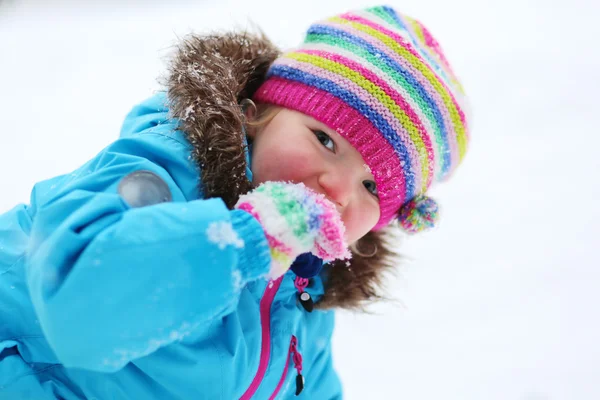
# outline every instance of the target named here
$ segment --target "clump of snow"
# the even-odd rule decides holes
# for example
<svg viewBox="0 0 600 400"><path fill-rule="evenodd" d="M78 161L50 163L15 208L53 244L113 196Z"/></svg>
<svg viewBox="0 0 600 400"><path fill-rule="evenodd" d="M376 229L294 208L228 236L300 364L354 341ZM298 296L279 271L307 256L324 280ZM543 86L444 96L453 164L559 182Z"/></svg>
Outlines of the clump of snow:
<svg viewBox="0 0 600 400"><path fill-rule="evenodd" d="M183 119L186 120L190 119L190 117L193 121L194 119L193 115L195 111L194 109L194 105L192 104L193 105L189 105L185 110Z"/></svg>
<svg viewBox="0 0 600 400"><path fill-rule="evenodd" d="M244 247L244 241L241 239L239 237L233 228L230 222L221 221L219 222L214 222L210 224L206 231L206 234L209 241L218 245L219 249L223 250L226 246L231 245L240 248Z"/></svg>
<svg viewBox="0 0 600 400"><path fill-rule="evenodd" d="M239 291L242 287L242 278L241 271L237 269L232 272L233 288L235 292Z"/></svg>
<svg viewBox="0 0 600 400"><path fill-rule="evenodd" d="M147 355L173 342L180 341L197 329L201 322L190 323L185 321L177 328L172 330L158 338L154 338L150 339L146 342L140 344L139 348L123 349L114 349L112 357L103 358L103 365L117 368L121 367L130 361Z"/></svg>

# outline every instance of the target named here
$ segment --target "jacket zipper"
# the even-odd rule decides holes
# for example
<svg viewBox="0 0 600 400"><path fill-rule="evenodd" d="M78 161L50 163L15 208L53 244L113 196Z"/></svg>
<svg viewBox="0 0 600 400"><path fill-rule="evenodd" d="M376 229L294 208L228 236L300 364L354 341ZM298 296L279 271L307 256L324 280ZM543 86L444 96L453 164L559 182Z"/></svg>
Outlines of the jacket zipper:
<svg viewBox="0 0 600 400"><path fill-rule="evenodd" d="M271 345L270 322L270 312L272 303L277 292L282 282L283 276L274 281L268 283L260 303L260 314L262 334L261 352L258 370L252 382L249 387L241 397L240 400L249 400L255 393L263 379L267 369L270 357Z"/></svg>
<svg viewBox="0 0 600 400"><path fill-rule="evenodd" d="M301 373L302 371L302 357L300 353L297 348L297 339L293 334L289 345L290 346L286 363L282 376L274 392L270 397L269 400L274 400L279 392L286 378L289 367L289 359L291 355L293 358L294 365L297 371L296 382L296 396L298 396L302 391L304 387L304 378Z"/></svg>

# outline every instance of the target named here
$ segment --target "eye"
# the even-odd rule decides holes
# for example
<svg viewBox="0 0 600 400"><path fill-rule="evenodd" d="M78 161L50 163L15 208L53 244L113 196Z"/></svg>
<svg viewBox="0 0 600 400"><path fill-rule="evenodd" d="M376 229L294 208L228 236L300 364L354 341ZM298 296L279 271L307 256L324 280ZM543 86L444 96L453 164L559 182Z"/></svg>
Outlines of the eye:
<svg viewBox="0 0 600 400"><path fill-rule="evenodd" d="M376 184L374 181L370 180L366 180L362 182L364 183L363 184L368 191L375 196L378 196L378 192L377 189Z"/></svg>
<svg viewBox="0 0 600 400"><path fill-rule="evenodd" d="M318 130L317 129L314 133L323 146L327 148L332 151L335 151L335 143L331 138L329 135L322 131Z"/></svg>

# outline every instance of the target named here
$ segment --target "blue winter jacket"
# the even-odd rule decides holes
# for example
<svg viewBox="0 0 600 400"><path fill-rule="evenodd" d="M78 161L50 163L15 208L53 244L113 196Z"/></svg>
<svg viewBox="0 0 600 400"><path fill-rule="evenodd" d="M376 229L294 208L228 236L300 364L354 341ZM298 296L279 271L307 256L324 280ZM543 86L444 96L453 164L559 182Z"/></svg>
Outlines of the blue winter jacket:
<svg viewBox="0 0 600 400"><path fill-rule="evenodd" d="M37 183L32 191L29 205L20 205L0 216L0 399L183 399L294 398L300 372L306 383L299 399L341 399L341 386L332 366L331 341L334 313L317 310L310 313L299 306L295 275L291 271L273 283L262 278L269 268L270 256L263 232L258 222L242 210L228 210L221 199L204 199L198 188L199 173L190 156L191 146L177 127L177 121L168 117L164 94L159 94L134 108L126 119L119 139L72 173ZM165 195L162 203L123 194L141 182ZM316 300L323 292L323 282L317 275L305 290Z"/></svg>

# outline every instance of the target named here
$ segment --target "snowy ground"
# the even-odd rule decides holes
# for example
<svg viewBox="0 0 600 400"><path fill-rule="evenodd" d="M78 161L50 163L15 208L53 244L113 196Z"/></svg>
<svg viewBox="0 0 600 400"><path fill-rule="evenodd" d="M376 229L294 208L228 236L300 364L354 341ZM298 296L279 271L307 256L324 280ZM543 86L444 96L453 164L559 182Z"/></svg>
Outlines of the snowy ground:
<svg viewBox="0 0 600 400"><path fill-rule="evenodd" d="M340 313L334 342L335 362L344 383L347 399L582 400L600 399L599 291L600 273L600 210L595 206L600 190L598 94L600 90L599 5L591 0L557 1L408 0L388 3L425 22L440 40L470 94L475 117L471 152L453 181L434 190L444 210L442 225L432 233L406 240L404 250L411 261L404 266L398 279L390 282L390 290L402 304L385 304L374 308L374 316ZM178 34L233 26L244 27L253 19L281 47L291 47L301 40L303 30L315 19L369 4L361 1L197 1L164 6L169 2L137 1L76 2L0 0L0 212L27 200L32 183L78 166L115 138L126 111L157 89L156 77L162 72L163 60Z"/></svg>

